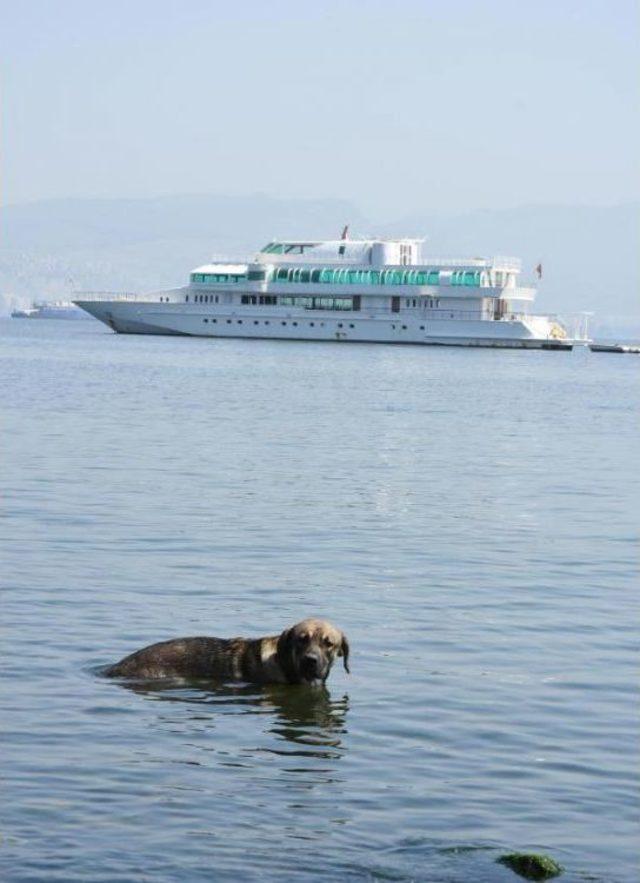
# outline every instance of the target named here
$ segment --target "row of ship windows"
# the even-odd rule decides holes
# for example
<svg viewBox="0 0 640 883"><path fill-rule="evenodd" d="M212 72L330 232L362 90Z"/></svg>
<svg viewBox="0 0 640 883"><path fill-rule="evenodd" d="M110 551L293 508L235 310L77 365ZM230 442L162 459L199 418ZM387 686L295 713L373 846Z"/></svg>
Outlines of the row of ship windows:
<svg viewBox="0 0 640 883"><path fill-rule="evenodd" d="M281 320L280 325L285 327L289 324L293 327L297 327L300 323L296 321L289 322ZM215 318L209 319L204 317L203 324L217 324L219 320ZM325 327L325 322L316 322L311 321L306 324L310 327L315 327L316 323L319 327ZM399 326L403 331L408 329L407 325L398 326L393 322L390 327L395 330ZM342 322L336 322L335 327L342 329L346 325ZM262 324L268 327L271 323L270 320L264 320ZM238 319L234 322L239 325L245 324L242 319ZM257 326L261 324L259 320L254 320L252 325ZM226 319L226 324L231 325L234 320L230 319ZM349 323L348 328L355 329L355 323ZM420 330L425 331L425 326L420 324ZM220 320L221 325L224 320ZM275 321L273 324L277 324Z"/></svg>
<svg viewBox="0 0 640 883"><path fill-rule="evenodd" d="M348 298L300 297L281 296L278 300L276 295L255 295L243 294L240 301L244 305L264 305L273 306L277 305L302 308L306 309L356 311L360 310L361 299L358 295ZM424 306L432 308L440 306L440 298L405 298L405 306L410 308ZM219 303L219 295L197 294L193 296L195 303ZM189 301L189 294L184 300Z"/></svg>
<svg viewBox="0 0 640 883"><path fill-rule="evenodd" d="M314 243L297 244L272 242L270 243L262 249L262 253L287 254L303 254L306 248L313 247Z"/></svg>
<svg viewBox="0 0 640 883"><path fill-rule="evenodd" d="M296 321L289 322L282 320L279 325L285 326L289 325L296 327L300 324ZM204 318L202 322L206 324L208 323L217 324L219 319L214 318L210 319ZM341 328L345 327L344 323L340 322L336 323L336 327ZM238 325L244 324L244 320L240 319L234 320ZM319 327L325 327L325 322L317 322ZM270 320L264 320L262 324L267 325L271 324ZM229 319L226 319L226 324L233 324L233 320ZM307 324L311 327L314 327L316 323L312 321ZM257 320L253 320L253 325L258 325L261 323ZM355 328L354 323L349 323L349 328ZM222 324L223 320L221 318L220 323ZM277 324L274 320L273 324Z"/></svg>
<svg viewBox="0 0 640 883"><path fill-rule="evenodd" d="M206 282L223 283L236 283L242 281L246 281L247 277L246 274L214 273L209 273L205 274L201 273L191 273L191 280L194 282L198 282L202 283Z"/></svg>
<svg viewBox="0 0 640 883"><path fill-rule="evenodd" d="M417 307L424 306L432 308L440 306L440 298L408 298L404 300L407 307Z"/></svg>
<svg viewBox="0 0 640 883"><path fill-rule="evenodd" d="M361 297L357 295L353 297L345 298L296 297L268 295L256 295L242 294L240 300L243 305L294 306L306 309L343 310L359 310ZM196 303L219 303L219 295L195 294L192 299ZM190 302L188 293L185 297L185 301Z"/></svg>
<svg viewBox="0 0 640 883"><path fill-rule="evenodd" d="M316 297L291 297L285 296L279 299L280 306L293 306L305 309L328 310L342 310L346 311L359 310L361 298L357 296L346 298Z"/></svg>
<svg viewBox="0 0 640 883"><path fill-rule="evenodd" d="M246 294L241 296L241 303L247 305L245 304L257 305L255 304L264 305L277 305L278 300L275 295L261 295L259 296Z"/></svg>
<svg viewBox="0 0 640 883"><path fill-rule="evenodd" d="M273 274L272 281L280 283L314 283L337 284L382 285L439 285L439 271L433 270L426 271L393 269L383 270L368 270L343 268L335 269L328 268L320 269L286 268L278 268Z"/></svg>
<svg viewBox="0 0 640 883"><path fill-rule="evenodd" d="M306 269L298 268L279 268L269 273L269 281L294 284L307 283L376 285L438 285L440 281L440 270L428 270L427 271L390 269L386 270L357 270L344 268L334 269ZM253 281L267 280L267 274L263 271L246 274L214 274L192 273L191 280L196 283L235 283L249 279ZM477 270L460 270L451 272L450 285L478 287L481 285L481 272Z"/></svg>

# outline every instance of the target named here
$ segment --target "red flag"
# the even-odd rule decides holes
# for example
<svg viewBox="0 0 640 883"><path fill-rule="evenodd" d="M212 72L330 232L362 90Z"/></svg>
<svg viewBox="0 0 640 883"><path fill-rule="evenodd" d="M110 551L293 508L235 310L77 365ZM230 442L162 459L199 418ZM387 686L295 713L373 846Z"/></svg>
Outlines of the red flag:
<svg viewBox="0 0 640 883"><path fill-rule="evenodd" d="M341 235L341 240L346 240L348 237L348 233L349 225L345 225Z"/></svg>
<svg viewBox="0 0 640 883"><path fill-rule="evenodd" d="M538 279L542 279L542 265L540 262L536 267L535 269Z"/></svg>

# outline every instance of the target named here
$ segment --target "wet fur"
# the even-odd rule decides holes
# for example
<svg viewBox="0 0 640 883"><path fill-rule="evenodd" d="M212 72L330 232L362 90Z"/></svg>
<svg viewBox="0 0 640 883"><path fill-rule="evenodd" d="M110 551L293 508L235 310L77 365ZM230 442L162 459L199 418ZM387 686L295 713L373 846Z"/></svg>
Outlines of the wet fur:
<svg viewBox="0 0 640 883"><path fill-rule="evenodd" d="M348 673L349 645L346 636L339 630L324 620L306 619L278 635L252 639L239 638L225 639L213 637L189 637L157 643L133 653L106 669L105 675L109 677L147 679L203 679L219 681L243 681L257 683L322 684L326 681L335 658L342 657L345 669Z"/></svg>

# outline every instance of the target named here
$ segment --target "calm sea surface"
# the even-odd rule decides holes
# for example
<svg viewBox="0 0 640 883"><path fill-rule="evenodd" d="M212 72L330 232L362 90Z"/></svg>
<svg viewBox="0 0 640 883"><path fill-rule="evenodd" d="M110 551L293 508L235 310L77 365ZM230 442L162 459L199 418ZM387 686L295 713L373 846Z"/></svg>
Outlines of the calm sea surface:
<svg viewBox="0 0 640 883"><path fill-rule="evenodd" d="M640 358L620 355L208 340L114 335L98 322L4 321L0 323L3 501L2 538L3 735L0 874L6 881L187 881L376 880L478 883L519 879L494 860L505 850L547 851L567 868L562 880L628 883L637 879L638 804L636 650L638 615L636 540L640 494ZM254 636L274 633L310 613L325 616L347 631L352 646L352 675L335 667L326 692L307 688L131 689L99 677L98 667L155 640L197 634Z"/></svg>

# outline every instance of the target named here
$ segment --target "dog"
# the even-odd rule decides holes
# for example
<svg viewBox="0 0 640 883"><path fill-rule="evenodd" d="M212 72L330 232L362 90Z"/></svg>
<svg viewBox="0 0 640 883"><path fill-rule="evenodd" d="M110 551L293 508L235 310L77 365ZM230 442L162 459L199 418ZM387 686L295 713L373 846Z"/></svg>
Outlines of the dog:
<svg viewBox="0 0 640 883"><path fill-rule="evenodd" d="M219 681L242 681L263 684L304 684L314 686L324 685L336 658L342 657L345 670L349 673L349 643L343 632L324 620L309 618L296 624L279 635L250 639L243 638L189 637L156 643L133 653L107 668L104 673L108 677L146 679L205 679Z"/></svg>

